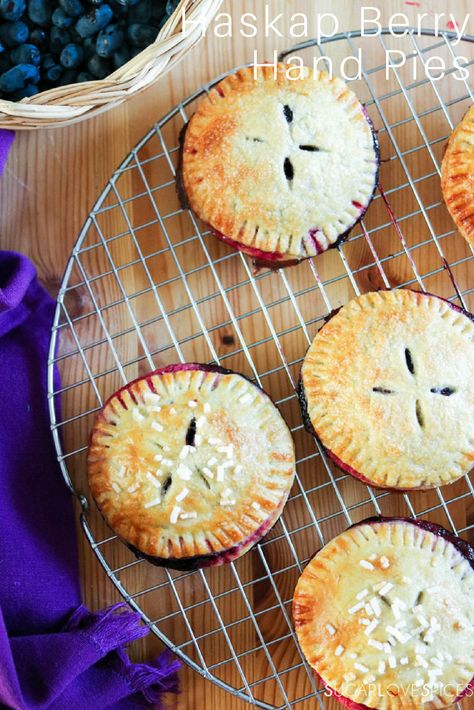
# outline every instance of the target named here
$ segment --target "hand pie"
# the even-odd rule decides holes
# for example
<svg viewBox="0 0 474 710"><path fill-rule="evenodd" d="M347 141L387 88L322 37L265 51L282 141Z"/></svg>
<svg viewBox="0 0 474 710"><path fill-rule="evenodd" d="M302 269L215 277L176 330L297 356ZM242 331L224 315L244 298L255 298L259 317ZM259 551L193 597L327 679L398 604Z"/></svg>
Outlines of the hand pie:
<svg viewBox="0 0 474 710"><path fill-rule="evenodd" d="M243 376L215 367L193 364L166 367L132 382L111 397L97 416L92 432L88 456L89 484L94 498L105 519L116 533L138 555L156 564L182 569L190 569L229 562L242 555L263 537L278 519L293 482L295 463L293 439L278 410L267 395Z"/></svg>

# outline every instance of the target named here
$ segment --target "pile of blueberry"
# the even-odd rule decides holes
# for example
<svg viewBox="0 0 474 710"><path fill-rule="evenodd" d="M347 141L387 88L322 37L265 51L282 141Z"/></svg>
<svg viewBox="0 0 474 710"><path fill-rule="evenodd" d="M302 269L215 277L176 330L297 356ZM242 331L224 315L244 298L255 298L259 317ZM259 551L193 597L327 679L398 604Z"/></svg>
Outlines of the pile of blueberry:
<svg viewBox="0 0 474 710"><path fill-rule="evenodd" d="M64 0L0 0L0 98L16 101L53 87L104 78L154 41L160 29L179 4L179 0Z"/></svg>

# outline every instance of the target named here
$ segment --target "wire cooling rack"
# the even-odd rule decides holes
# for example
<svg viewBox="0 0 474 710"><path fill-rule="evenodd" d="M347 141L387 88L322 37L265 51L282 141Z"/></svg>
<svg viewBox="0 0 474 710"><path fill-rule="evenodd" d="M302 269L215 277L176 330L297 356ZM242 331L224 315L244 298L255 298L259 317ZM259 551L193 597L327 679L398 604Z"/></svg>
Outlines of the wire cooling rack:
<svg viewBox="0 0 474 710"><path fill-rule="evenodd" d="M379 190L365 218L343 246L288 270L254 272L248 260L211 236L188 211L180 209L175 187L179 132L212 82L177 106L151 129L113 175L89 216L70 258L59 294L51 341L49 383L52 430L65 481L82 503L81 523L85 534L109 578L157 636L203 676L261 708L333 707L318 681L314 679L298 647L292 625L291 600L296 581L306 563L321 546L352 523L374 514L422 516L472 540L474 532L474 488L468 476L443 490L402 495L373 490L339 471L325 456L319 444L303 431L295 387L305 351L329 312L362 291L403 286L433 292L467 308L473 307L473 252L454 229L440 194L440 161L449 134L474 99L468 80L453 77L455 56L467 67L474 63L472 37L456 45L454 33L417 35L413 30L405 38L362 37L356 32L345 33L319 45L312 41L296 49L308 64L321 55L337 69L339 60L360 50L374 62L351 84L371 116L379 135L382 161ZM163 570L136 559L105 525L90 498L86 478L86 444L95 413L114 390L143 373L174 361L214 362L248 374L271 394L291 427L297 448L297 477L292 493L278 524L265 539L243 558L226 566L189 573ZM385 50L394 47L406 51L408 63L385 76ZM422 71L427 61L432 55L445 58L446 78L431 81ZM57 383L55 368L61 372L61 386Z"/></svg>

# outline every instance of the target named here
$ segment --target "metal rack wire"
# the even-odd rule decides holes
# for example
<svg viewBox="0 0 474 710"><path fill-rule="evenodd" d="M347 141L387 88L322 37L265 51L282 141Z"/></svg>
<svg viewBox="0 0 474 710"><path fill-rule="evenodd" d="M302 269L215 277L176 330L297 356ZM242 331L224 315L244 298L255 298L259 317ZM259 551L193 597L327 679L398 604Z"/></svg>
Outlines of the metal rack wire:
<svg viewBox="0 0 474 710"><path fill-rule="evenodd" d="M384 63L363 67L363 76L353 86L369 112L380 135L382 162L379 190L364 220L342 247L287 271L254 273L247 259L214 239L191 214L181 209L174 193L179 133L201 95L210 89L214 81L182 102L152 128L117 169L91 212L71 255L59 294L51 341L49 372L49 395L53 437L66 483L81 501L83 531L111 581L157 636L202 675L249 702L263 708L330 707L332 703L310 671L298 647L291 621L291 599L295 581L314 552L348 525L375 513L422 516L445 525L466 538L474 534L474 487L468 476L450 487L430 493L397 494L372 490L336 469L316 442L303 431L295 391L298 371L307 348L329 312L362 291L403 286L433 291L471 310L474 288L468 284L474 253L456 233L443 204L439 186L441 152L452 129L474 98L468 80L454 80L452 65L445 80L436 81L426 76L409 81L405 68L393 69L387 81ZM129 379L169 362L192 360L218 363L246 373L271 393L290 425L297 445L297 478L288 503L275 529L245 557L224 567L186 573L157 569L134 557L107 528L90 501L85 476L85 456L92 419L107 396ZM461 65L474 65L471 37L456 45L453 32L417 34L412 31L395 46L405 45L407 57L421 69L433 52L446 56L447 66L460 54L470 54ZM393 40L386 35L363 39L358 32L348 32L318 44L310 41L290 51L336 59L355 53L366 41L382 55ZM455 242L456 258L450 258Z"/></svg>

